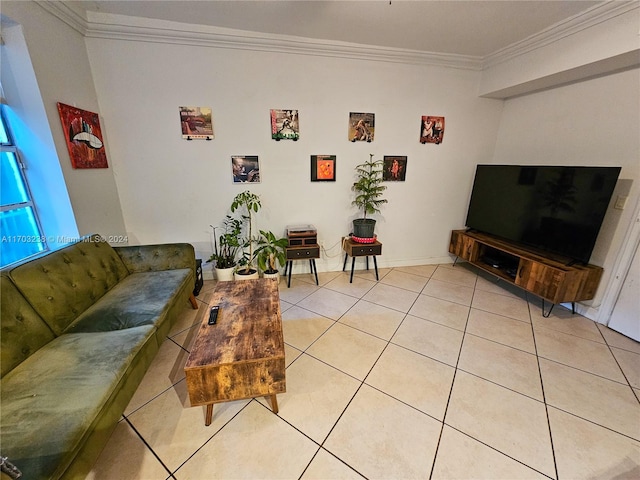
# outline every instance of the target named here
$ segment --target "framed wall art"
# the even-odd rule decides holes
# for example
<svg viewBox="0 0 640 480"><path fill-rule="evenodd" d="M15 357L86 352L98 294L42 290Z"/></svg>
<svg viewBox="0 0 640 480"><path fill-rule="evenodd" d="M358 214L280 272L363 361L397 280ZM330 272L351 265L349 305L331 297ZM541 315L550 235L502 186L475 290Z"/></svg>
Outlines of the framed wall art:
<svg viewBox="0 0 640 480"><path fill-rule="evenodd" d="M182 138L188 140L201 139L212 140L214 137L212 111L210 107L184 106L179 107L181 127L182 134Z"/></svg>
<svg viewBox="0 0 640 480"><path fill-rule="evenodd" d="M299 137L299 119L298 110L282 110L272 109L270 112L272 139L278 141L284 139L288 139L297 141Z"/></svg>
<svg viewBox="0 0 640 480"><path fill-rule="evenodd" d="M232 156L231 162L232 166L233 182L236 183L260 183L260 178L259 161L258 156Z"/></svg>
<svg viewBox="0 0 640 480"><path fill-rule="evenodd" d="M407 156L383 156L383 181L405 181L407 164Z"/></svg>
<svg viewBox="0 0 640 480"><path fill-rule="evenodd" d="M348 137L351 142L361 141L372 142L374 138L375 126L375 113L359 113L351 112L349 115L349 124Z"/></svg>
<svg viewBox="0 0 640 480"><path fill-rule="evenodd" d="M108 168L108 164L98 114L61 103L57 103L60 118L72 166L75 169Z"/></svg>
<svg viewBox="0 0 640 480"><path fill-rule="evenodd" d="M336 181L336 155L311 155L311 182L330 181Z"/></svg>
<svg viewBox="0 0 640 480"><path fill-rule="evenodd" d="M442 143L443 139L445 124L445 117L439 116L421 116L420 141L422 144L429 143L433 143L438 144Z"/></svg>

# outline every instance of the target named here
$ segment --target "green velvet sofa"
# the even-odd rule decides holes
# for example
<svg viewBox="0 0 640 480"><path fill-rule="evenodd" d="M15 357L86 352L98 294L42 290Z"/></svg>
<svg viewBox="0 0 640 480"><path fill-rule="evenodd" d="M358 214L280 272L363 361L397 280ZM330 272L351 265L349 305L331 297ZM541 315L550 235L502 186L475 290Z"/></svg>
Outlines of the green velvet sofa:
<svg viewBox="0 0 640 480"><path fill-rule="evenodd" d="M0 274L1 343L0 380L0 454L21 470L24 480L85 478L113 431L179 312L188 307L198 308L193 294L196 264L193 246L181 243L157 245L112 247L99 235L91 235L72 244L3 270Z"/></svg>

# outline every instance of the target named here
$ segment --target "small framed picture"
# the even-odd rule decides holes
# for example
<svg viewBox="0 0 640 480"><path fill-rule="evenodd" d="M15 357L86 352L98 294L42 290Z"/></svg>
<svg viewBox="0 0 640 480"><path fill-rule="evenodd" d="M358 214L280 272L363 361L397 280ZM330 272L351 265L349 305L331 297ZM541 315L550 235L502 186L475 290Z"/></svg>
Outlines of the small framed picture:
<svg viewBox="0 0 640 480"><path fill-rule="evenodd" d="M374 138L375 128L375 113L364 113L350 112L349 117L349 124L348 137L351 142L361 141L372 142Z"/></svg>
<svg viewBox="0 0 640 480"><path fill-rule="evenodd" d="M336 181L336 155L311 155L311 182L330 181Z"/></svg>
<svg viewBox="0 0 640 480"><path fill-rule="evenodd" d="M232 166L233 182L236 183L260 183L260 178L259 161L258 156L232 156L231 162Z"/></svg>
<svg viewBox="0 0 640 480"><path fill-rule="evenodd" d="M272 139L279 141L283 139L289 139L294 141L298 140L300 135L299 130L299 121L298 110L290 110L270 109L271 127Z"/></svg>
<svg viewBox="0 0 640 480"><path fill-rule="evenodd" d="M383 181L405 181L407 164L407 156L384 156L383 161Z"/></svg>
<svg viewBox="0 0 640 480"><path fill-rule="evenodd" d="M180 114L180 118L182 133L182 138L187 140L202 139L211 140L214 138L212 112L211 107L189 106L179 106Z"/></svg>
<svg viewBox="0 0 640 480"><path fill-rule="evenodd" d="M429 143L440 144L443 140L445 124L445 117L441 116L421 116L420 141L422 144Z"/></svg>

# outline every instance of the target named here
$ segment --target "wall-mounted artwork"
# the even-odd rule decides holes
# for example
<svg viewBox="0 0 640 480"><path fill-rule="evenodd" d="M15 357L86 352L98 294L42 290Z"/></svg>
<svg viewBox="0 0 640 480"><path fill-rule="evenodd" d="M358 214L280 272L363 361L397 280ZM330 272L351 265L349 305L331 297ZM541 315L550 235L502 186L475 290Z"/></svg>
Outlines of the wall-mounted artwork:
<svg viewBox="0 0 640 480"><path fill-rule="evenodd" d="M383 161L383 181L405 181L407 165L407 156L384 156Z"/></svg>
<svg viewBox="0 0 640 480"><path fill-rule="evenodd" d="M212 111L210 107L183 106L179 108L182 134L182 138L188 140L201 139L212 140L214 137Z"/></svg>
<svg viewBox="0 0 640 480"><path fill-rule="evenodd" d="M433 143L438 144L442 143L445 125L445 117L439 116L421 116L420 142L423 144L428 143Z"/></svg>
<svg viewBox="0 0 640 480"><path fill-rule="evenodd" d="M72 166L75 169L104 168L108 168L108 166L98 114L60 103L57 103L59 113L69 153Z"/></svg>
<svg viewBox="0 0 640 480"><path fill-rule="evenodd" d="M299 121L298 110L281 110L273 109L270 111L271 121L271 125L272 139L278 141L284 139L288 139L297 141L299 137Z"/></svg>
<svg viewBox="0 0 640 480"><path fill-rule="evenodd" d="M375 124L375 113L357 113L351 112L349 115L349 126L348 137L351 142L361 141L372 142L374 138Z"/></svg>
<svg viewBox="0 0 640 480"><path fill-rule="evenodd" d="M336 181L336 155L311 155L311 182L328 181Z"/></svg>
<svg viewBox="0 0 640 480"><path fill-rule="evenodd" d="M232 156L231 164L232 162L233 183L260 183L260 178L259 161L258 156Z"/></svg>

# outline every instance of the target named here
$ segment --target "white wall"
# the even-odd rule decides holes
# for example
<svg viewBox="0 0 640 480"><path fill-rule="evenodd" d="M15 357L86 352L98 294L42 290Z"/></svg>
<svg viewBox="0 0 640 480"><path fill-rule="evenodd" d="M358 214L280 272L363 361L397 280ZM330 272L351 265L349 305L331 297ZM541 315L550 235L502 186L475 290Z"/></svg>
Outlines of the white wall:
<svg viewBox="0 0 640 480"><path fill-rule="evenodd" d="M72 169L57 109L57 101L100 113L92 75L83 36L33 2L17 1L2 1L2 14L20 25L26 44L26 48L35 76L33 86L24 84L24 77L16 80L19 88L7 93L8 100L18 102L22 120L29 126L35 128L48 122L48 131L41 132L36 129L28 142L41 142L43 154L33 154L27 160L34 166L39 162L43 162L45 170L50 168L49 162L59 162L58 174L45 179L51 184L59 180L61 170L77 226L75 233L65 220L60 230L48 234L70 236L100 233L107 235L125 234L124 224L113 169ZM8 73L16 73L18 59L9 59L14 69L10 72L7 66L2 66L3 76ZM109 140L106 134L107 156L110 162ZM39 208L47 208L46 202L39 202ZM33 106L37 99L41 104L37 108ZM21 93L26 98L18 98ZM65 194L58 192L57 196Z"/></svg>
<svg viewBox="0 0 640 480"><path fill-rule="evenodd" d="M340 238L350 232L350 222L357 213L351 205L354 166L374 155L408 155L407 180L403 183L389 183L386 195L389 201L378 218L377 234L384 245L381 266L449 261L448 244L451 229L462 227L475 164L491 160L503 101L477 98L479 71L397 64L359 60L134 41L87 38L88 50L120 195L125 222L130 238L140 242L187 241L193 243L202 259L210 255L209 225L221 222L234 196L246 187L231 183L231 155L259 155L262 183L249 188L262 196L263 209L257 216L257 226L282 235L287 224L312 223L318 228L319 238L329 250L318 264L320 270L341 270ZM181 139L178 106L211 106L214 112L215 141L188 141ZM273 108L299 109L301 136L299 142L270 140L269 110ZM376 128L374 143L352 143L347 140L348 112L375 112ZM310 156L314 154L337 154L337 181L333 183L310 183ZM445 138L442 145L419 144L420 116L429 114L446 116Z"/></svg>
<svg viewBox="0 0 640 480"><path fill-rule="evenodd" d="M610 205L590 262L604 267L604 273L597 295L590 304L592 309L597 309L607 288L610 276L625 233L633 220L633 206L638 203L640 194L640 88L640 69L635 69L506 101L498 133L493 163L607 166L621 166L622 170L613 200L619 195L628 196L626 210L616 210Z"/></svg>
<svg viewBox="0 0 640 480"><path fill-rule="evenodd" d="M61 167L57 155L45 109L24 37L22 27L18 25L8 25L4 24L2 31L3 45L1 49L1 78L3 91L8 103L5 113L11 129L12 136L19 149L20 158L26 166L24 172L29 183L33 201L39 216L42 235L46 237L48 248L53 249L78 237L78 231L73 210L66 187Z"/></svg>

